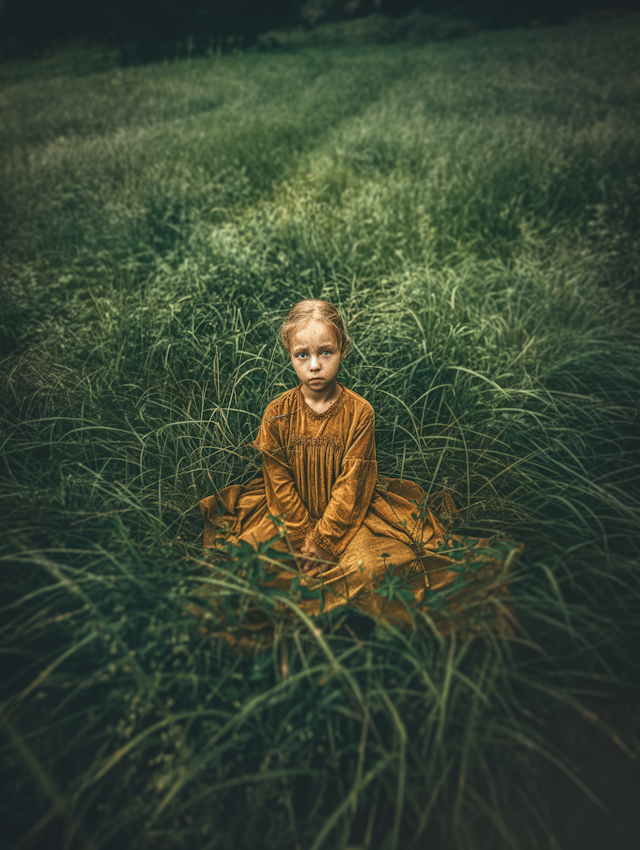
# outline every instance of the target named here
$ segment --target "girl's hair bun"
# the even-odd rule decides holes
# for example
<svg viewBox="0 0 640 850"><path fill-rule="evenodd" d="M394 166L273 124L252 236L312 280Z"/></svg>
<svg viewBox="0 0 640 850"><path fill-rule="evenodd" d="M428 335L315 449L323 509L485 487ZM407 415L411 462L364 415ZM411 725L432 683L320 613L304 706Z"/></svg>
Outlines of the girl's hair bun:
<svg viewBox="0 0 640 850"><path fill-rule="evenodd" d="M335 306L326 301L318 299L311 299L298 302L293 307L279 329L279 334L283 344L287 350L290 350L290 342L292 334L300 327L311 320L321 321L332 327L335 333L339 348L343 355L346 351L349 341L341 314Z"/></svg>

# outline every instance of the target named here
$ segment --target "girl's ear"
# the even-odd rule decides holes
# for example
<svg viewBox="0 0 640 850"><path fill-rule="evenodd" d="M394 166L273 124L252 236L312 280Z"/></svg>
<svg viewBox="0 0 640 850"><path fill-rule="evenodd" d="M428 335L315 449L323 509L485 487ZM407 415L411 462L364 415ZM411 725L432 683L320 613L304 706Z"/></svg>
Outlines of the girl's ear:
<svg viewBox="0 0 640 850"><path fill-rule="evenodd" d="M350 342L350 340L347 340L341 352L341 357L343 360L346 355L349 348Z"/></svg>

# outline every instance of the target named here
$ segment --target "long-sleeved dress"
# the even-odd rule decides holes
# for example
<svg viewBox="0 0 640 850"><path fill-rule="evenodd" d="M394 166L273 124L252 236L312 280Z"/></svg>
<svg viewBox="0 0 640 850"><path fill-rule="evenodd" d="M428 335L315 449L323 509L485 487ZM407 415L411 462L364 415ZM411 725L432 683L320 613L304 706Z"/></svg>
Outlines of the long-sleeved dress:
<svg viewBox="0 0 640 850"><path fill-rule="evenodd" d="M255 444L263 458L263 474L246 485L232 485L200 502L205 523L204 546L213 548L223 542L244 540L256 545L272 539L279 531L271 516L282 517L290 545L296 550L309 535L336 560L319 578L304 577L307 586L322 588L321 597L301 603L311 615L350 603L368 613L406 624L410 619L406 606L407 587L416 604L434 597L432 592L471 577L488 587L485 596L495 593L490 586L500 566L495 557L472 553L465 556L475 567L467 570L446 554L447 545L461 545L461 538L447 535L442 518L456 513L451 497L440 495L438 517L432 507L425 507L425 492L411 481L378 477L374 432L374 413L370 403L343 385L339 398L323 413L316 413L307 404L299 386L282 394L267 406ZM402 576L404 593L389 596L389 578ZM296 574L283 569L275 583L286 589ZM448 614L461 613L458 593ZM486 541L478 540L472 543L481 547Z"/></svg>

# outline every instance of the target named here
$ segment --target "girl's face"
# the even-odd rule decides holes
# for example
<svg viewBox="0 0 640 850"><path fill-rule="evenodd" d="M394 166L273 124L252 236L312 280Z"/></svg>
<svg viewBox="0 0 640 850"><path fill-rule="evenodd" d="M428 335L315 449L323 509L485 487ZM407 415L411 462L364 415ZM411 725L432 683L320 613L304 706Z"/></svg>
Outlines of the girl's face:
<svg viewBox="0 0 640 850"><path fill-rule="evenodd" d="M293 367L300 382L309 389L316 392L324 392L334 386L343 355L338 344L333 328L321 321L315 320L309 320L291 335L290 342L290 354Z"/></svg>

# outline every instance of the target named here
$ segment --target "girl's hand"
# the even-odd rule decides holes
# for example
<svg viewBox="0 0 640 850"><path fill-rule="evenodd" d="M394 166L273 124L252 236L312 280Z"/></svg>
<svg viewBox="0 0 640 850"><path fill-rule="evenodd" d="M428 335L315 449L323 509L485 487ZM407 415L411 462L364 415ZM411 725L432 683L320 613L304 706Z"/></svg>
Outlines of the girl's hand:
<svg viewBox="0 0 640 850"><path fill-rule="evenodd" d="M303 544L300 550L300 556L299 565L301 570L309 576L316 576L321 574L327 565L322 563L317 563L317 561L327 561L335 564L335 559L328 551L324 549L311 538L308 538Z"/></svg>

